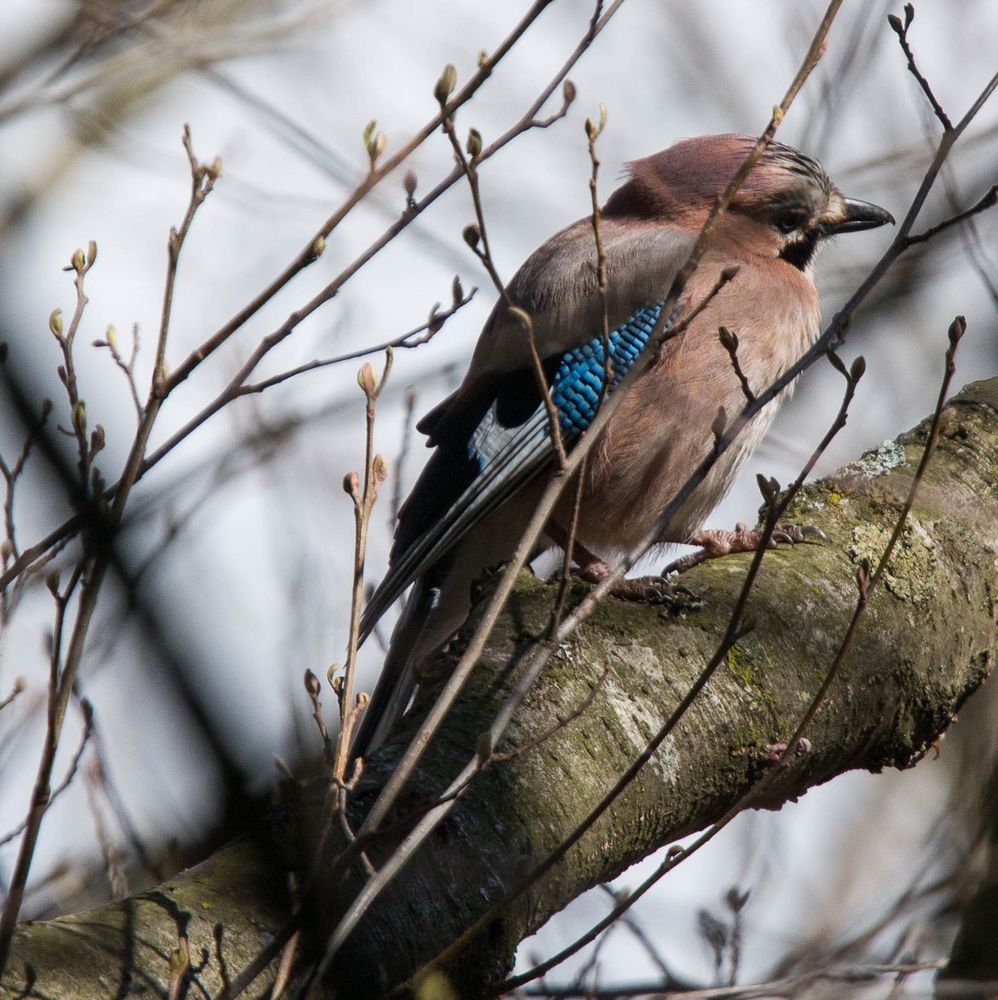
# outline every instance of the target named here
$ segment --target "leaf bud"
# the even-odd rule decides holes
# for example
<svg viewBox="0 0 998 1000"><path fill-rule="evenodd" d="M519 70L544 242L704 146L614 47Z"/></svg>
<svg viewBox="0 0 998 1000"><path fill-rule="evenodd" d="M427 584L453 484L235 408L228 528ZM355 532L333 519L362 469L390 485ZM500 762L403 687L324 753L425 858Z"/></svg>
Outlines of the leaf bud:
<svg viewBox="0 0 998 1000"><path fill-rule="evenodd" d="M476 249L480 241L481 233L478 224L469 224L463 231L462 236L467 245L472 249Z"/></svg>
<svg viewBox="0 0 998 1000"><path fill-rule="evenodd" d="M377 381L373 366L367 361L358 372L357 379L360 388L369 396L373 395L376 389Z"/></svg>
<svg viewBox="0 0 998 1000"><path fill-rule="evenodd" d="M434 97L441 106L445 105L448 99L455 88L457 79L457 75L455 67L451 64L447 64L444 69L434 88Z"/></svg>
<svg viewBox="0 0 998 1000"><path fill-rule="evenodd" d="M306 669L304 676L304 682L307 693L313 698L318 698L321 690L320 682L317 677L310 669Z"/></svg>
<svg viewBox="0 0 998 1000"><path fill-rule="evenodd" d="M85 403L82 399L78 399L74 404L71 410L71 425L78 436L85 436L87 426L86 407Z"/></svg>

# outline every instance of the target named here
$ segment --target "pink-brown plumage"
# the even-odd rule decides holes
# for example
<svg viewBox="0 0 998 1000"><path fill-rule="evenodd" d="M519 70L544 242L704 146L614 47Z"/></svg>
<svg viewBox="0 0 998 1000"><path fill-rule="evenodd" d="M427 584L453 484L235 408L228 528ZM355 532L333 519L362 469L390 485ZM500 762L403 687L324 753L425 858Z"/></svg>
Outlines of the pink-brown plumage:
<svg viewBox="0 0 998 1000"><path fill-rule="evenodd" d="M577 541L598 556L628 549L646 533L713 446L712 425L720 407L733 416L744 405L743 391L717 330L723 325L739 336L738 361L753 390L760 393L814 342L820 323L818 296L810 273L815 249L826 236L881 225L891 217L878 207L844 198L816 162L788 147L773 143L748 176L717 224L705 254L682 294L678 320L705 298L724 268L738 264L738 273L679 336L667 342L655 364L634 383L589 456L583 486ZM550 459L550 440L525 436L542 411L523 326L499 301L484 328L461 386L419 424L436 450L400 514L389 572L365 611L364 634L410 581L414 583L355 747L360 753L380 743L410 699L420 662L441 645L467 615L471 584L484 570L510 557L545 482L540 466ZM600 225L608 271L607 309L611 331L663 298L687 257L712 206L755 142L744 135L693 138L630 165L630 179L607 200ZM511 302L531 315L535 342L552 375L571 350L601 337L603 302L599 292L591 218L567 226L528 258L507 287ZM759 413L660 534L661 542L690 541L770 425L780 398ZM566 534L569 504L566 500L555 512L544 547ZM510 487L502 489L507 461Z"/></svg>

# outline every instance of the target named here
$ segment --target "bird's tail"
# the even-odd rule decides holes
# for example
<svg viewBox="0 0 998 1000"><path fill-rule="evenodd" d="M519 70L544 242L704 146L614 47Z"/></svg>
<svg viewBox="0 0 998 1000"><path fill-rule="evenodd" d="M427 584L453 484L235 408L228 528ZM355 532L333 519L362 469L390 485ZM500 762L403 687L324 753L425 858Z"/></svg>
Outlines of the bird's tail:
<svg viewBox="0 0 998 1000"><path fill-rule="evenodd" d="M421 580L417 580L406 602L405 607L393 631L383 667L354 739L351 752L355 756L363 756L378 748L385 740L409 703L417 683L416 671L419 661L426 655L425 644L419 641L432 606L434 592Z"/></svg>

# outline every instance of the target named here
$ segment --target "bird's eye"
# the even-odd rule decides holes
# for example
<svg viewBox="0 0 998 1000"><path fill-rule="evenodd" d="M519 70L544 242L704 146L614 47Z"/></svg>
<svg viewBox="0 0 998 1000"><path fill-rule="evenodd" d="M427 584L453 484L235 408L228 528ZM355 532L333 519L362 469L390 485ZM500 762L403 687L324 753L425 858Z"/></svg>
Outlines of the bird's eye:
<svg viewBox="0 0 998 1000"><path fill-rule="evenodd" d="M773 225L779 232L786 235L800 228L807 220L807 214L798 210L791 210L783 213L775 218Z"/></svg>

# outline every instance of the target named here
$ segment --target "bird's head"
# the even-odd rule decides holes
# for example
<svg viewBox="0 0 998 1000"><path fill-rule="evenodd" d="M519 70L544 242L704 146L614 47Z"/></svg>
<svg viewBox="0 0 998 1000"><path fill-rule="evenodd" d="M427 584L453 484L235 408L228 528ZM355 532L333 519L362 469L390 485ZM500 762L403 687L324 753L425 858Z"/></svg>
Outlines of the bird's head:
<svg viewBox="0 0 998 1000"><path fill-rule="evenodd" d="M820 240L836 234L878 227L894 219L887 211L875 205L843 196L817 161L784 144L772 143L737 191L728 210L717 226L717 239L735 241L742 251L782 259L801 270L808 269ZM631 180L612 195L604 210L607 216L627 216L654 224L665 224L697 233L714 203L748 155L756 140L746 135L727 134L686 139L661 152L629 164Z"/></svg>

